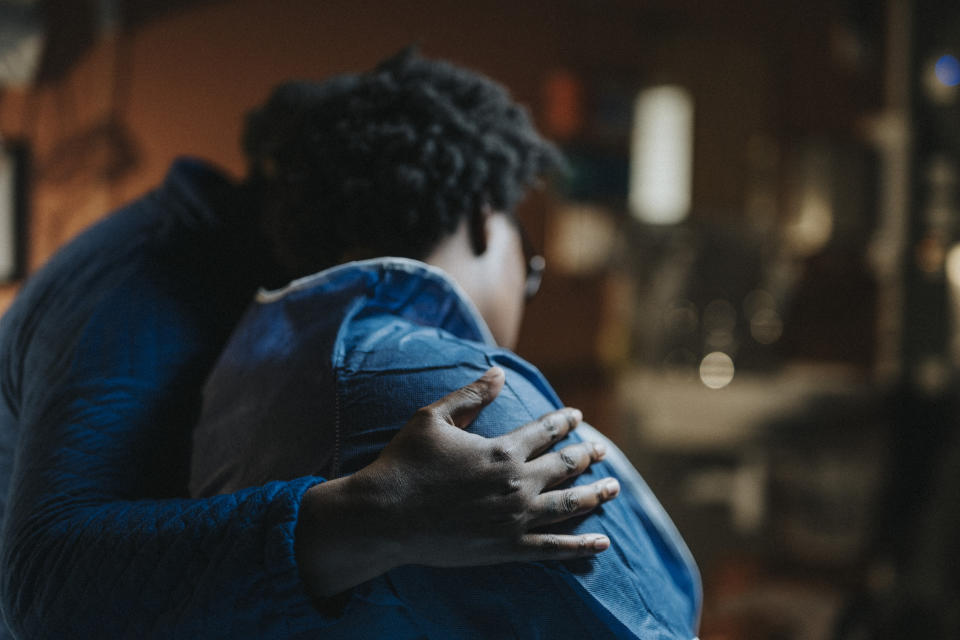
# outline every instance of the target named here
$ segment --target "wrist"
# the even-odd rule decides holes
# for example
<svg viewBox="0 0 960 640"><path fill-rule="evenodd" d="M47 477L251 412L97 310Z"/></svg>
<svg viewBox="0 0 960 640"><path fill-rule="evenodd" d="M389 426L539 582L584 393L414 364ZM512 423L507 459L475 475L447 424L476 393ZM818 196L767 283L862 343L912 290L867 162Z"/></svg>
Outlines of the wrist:
<svg viewBox="0 0 960 640"><path fill-rule="evenodd" d="M349 476L341 479L347 481L343 489L351 504L356 505L357 525L359 529L358 538L363 553L369 553L374 550L380 564L386 567L384 571L408 563L403 524L403 511L400 507L399 487L378 464L375 463Z"/></svg>
<svg viewBox="0 0 960 640"><path fill-rule="evenodd" d="M397 565L396 543L388 534L389 515L384 512L384 501L377 487L372 485L366 477L347 476L315 485L304 493L296 526L294 543L296 558L302 579L309 593L322 597L329 597L383 573Z"/></svg>

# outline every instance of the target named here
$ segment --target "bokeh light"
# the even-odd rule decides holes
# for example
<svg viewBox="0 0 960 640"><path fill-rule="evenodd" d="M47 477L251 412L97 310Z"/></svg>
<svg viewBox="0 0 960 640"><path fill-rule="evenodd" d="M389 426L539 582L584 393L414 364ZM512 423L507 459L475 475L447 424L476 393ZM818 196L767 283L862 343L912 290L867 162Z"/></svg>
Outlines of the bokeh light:
<svg viewBox="0 0 960 640"><path fill-rule="evenodd" d="M773 344L781 337L783 330L783 323L778 313L773 309L762 309L753 315L750 320L750 329L751 335L757 343L765 345Z"/></svg>
<svg viewBox="0 0 960 640"><path fill-rule="evenodd" d="M701 380L706 387L713 389L721 389L727 386L732 382L735 371L733 360L725 353L717 351L708 354L701 360L699 371Z"/></svg>
<svg viewBox="0 0 960 640"><path fill-rule="evenodd" d="M631 163L628 202L631 213L636 219L648 224L677 224L685 219L690 209L692 184L694 117L693 99L689 91L679 86L663 85L642 90L634 103L634 125L631 144Z"/></svg>
<svg viewBox="0 0 960 640"><path fill-rule="evenodd" d="M944 85L951 87L957 86L960 82L960 61L954 56L949 54L945 54L938 59L935 65L935 73L938 80Z"/></svg>
<svg viewBox="0 0 960 640"><path fill-rule="evenodd" d="M960 243L952 245L947 253L945 261L945 267L946 273L949 283L955 287L960 287Z"/></svg>

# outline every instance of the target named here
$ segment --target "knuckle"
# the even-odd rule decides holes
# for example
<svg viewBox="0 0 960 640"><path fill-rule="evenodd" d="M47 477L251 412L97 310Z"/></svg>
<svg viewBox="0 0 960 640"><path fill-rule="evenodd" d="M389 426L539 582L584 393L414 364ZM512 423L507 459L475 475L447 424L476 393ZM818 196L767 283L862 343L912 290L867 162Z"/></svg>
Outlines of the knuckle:
<svg viewBox="0 0 960 640"><path fill-rule="evenodd" d="M490 453L490 457L493 462L501 463L506 462L512 462L514 457L512 448L503 442L497 441L491 446Z"/></svg>
<svg viewBox="0 0 960 640"><path fill-rule="evenodd" d="M544 430L548 435L552 443L560 437L560 424L559 422L561 418L555 415L551 415L544 420L543 426Z"/></svg>
<svg viewBox="0 0 960 640"><path fill-rule="evenodd" d="M521 533L525 530L527 522L526 513L518 512L511 515L511 517L507 520L508 532L512 535L517 535Z"/></svg>
<svg viewBox="0 0 960 640"><path fill-rule="evenodd" d="M525 517L525 515L530 509L530 501L521 487L521 491L506 494L502 500L503 509L512 516L516 516Z"/></svg>
<svg viewBox="0 0 960 640"><path fill-rule="evenodd" d="M578 463L574 456L570 451L565 449L558 454L567 472L572 473L578 469Z"/></svg>
<svg viewBox="0 0 960 640"><path fill-rule="evenodd" d="M550 553L558 553L562 547L560 539L558 536L551 534L546 534L541 540L540 546L543 551Z"/></svg>
<svg viewBox="0 0 960 640"><path fill-rule="evenodd" d="M524 514L520 513L509 513L498 519L492 528L492 532L498 537L503 537L512 539L522 535L526 528L527 520Z"/></svg>
<svg viewBox="0 0 960 640"><path fill-rule="evenodd" d="M570 514L576 512L580 506L580 498L574 490L567 490L562 492L558 500L558 511L563 514Z"/></svg>
<svg viewBox="0 0 960 640"><path fill-rule="evenodd" d="M608 494L605 482L597 482L594 488L595 496L597 503L602 502L606 499Z"/></svg>
<svg viewBox="0 0 960 640"><path fill-rule="evenodd" d="M483 402L485 395L481 390L477 383L475 382L460 389L459 393L462 399L463 400L471 404L478 404Z"/></svg>
<svg viewBox="0 0 960 640"><path fill-rule="evenodd" d="M524 488L524 483L519 477L510 477L505 481L503 493L506 495L511 495L521 493Z"/></svg>
<svg viewBox="0 0 960 640"><path fill-rule="evenodd" d="M420 407L414 414L413 421L414 422L432 423L437 417L437 410L431 406Z"/></svg>

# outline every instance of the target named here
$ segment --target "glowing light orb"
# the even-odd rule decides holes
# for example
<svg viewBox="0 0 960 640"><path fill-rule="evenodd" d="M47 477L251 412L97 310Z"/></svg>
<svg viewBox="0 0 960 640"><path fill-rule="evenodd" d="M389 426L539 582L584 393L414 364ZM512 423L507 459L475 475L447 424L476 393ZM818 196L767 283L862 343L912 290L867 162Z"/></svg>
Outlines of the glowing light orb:
<svg viewBox="0 0 960 640"><path fill-rule="evenodd" d="M938 80L944 85L951 87L957 86L960 82L960 61L954 56L949 54L945 54L938 59L935 65L935 73Z"/></svg>
<svg viewBox="0 0 960 640"><path fill-rule="evenodd" d="M708 354L701 360L699 371L701 380L706 387L713 389L721 389L730 384L733 379L735 371L733 360L725 353L717 351Z"/></svg>

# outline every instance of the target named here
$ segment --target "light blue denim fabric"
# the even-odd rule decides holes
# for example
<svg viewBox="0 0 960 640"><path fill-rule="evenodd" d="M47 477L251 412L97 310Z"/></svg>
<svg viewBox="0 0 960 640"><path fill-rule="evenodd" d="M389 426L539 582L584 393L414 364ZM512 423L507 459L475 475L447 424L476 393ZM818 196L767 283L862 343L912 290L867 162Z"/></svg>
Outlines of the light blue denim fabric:
<svg viewBox="0 0 960 640"><path fill-rule="evenodd" d="M261 292L244 317L207 382L202 419L195 433L191 485L194 496L227 492L273 480L309 475L333 478L354 472L371 462L416 409L473 380L496 364L506 370L506 385L497 400L481 414L469 430L487 437L499 435L563 405L542 375L530 363L495 345L485 324L464 293L444 272L414 260L386 258L344 265L301 279L276 292ZM357 631L398 637L463 638L664 638L688 640L696 634L701 595L698 571L681 537L641 477L618 449L588 425L582 425L564 445L584 439L606 441L610 454L573 482L582 485L611 474L621 480L622 495L593 513L552 528L559 532L599 532L610 536L612 548L591 559L567 562L515 563L468 569L440 569L417 566L402 567L354 589L345 609L325 628L330 637L366 637Z"/></svg>

